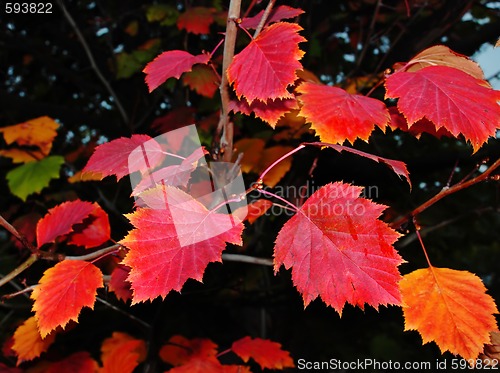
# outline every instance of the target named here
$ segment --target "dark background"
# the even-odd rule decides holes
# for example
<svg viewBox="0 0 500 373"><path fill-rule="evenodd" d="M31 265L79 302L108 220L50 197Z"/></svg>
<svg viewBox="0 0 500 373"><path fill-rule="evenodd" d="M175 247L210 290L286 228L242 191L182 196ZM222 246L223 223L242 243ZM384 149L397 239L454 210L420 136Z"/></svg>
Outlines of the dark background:
<svg viewBox="0 0 500 373"><path fill-rule="evenodd" d="M164 1L173 11L164 21L148 22L147 13L153 1L67 1L63 3L84 36L99 69L116 94L125 110L127 118L120 114L108 90L97 76L74 30L55 1L52 15L10 15L0 12L0 126L6 126L44 115L56 118L61 124L52 154L67 155L78 148L82 151L65 165L64 173L69 175L83 167L92 151L91 145L135 133L160 134L151 127L154 120L178 107L193 106L200 122L216 114L220 104L218 94L209 99L190 91L179 82L171 81L149 94L141 71L147 61L162 51L180 49L196 54L204 50L211 51L221 38L222 26L214 23L208 36L189 34L168 23L188 6L206 6L225 11L228 1ZM77 326L70 332L59 337L46 356L54 359L79 350L89 351L98 359L100 342L114 331L125 331L149 342L150 355L137 371L160 371L166 367L156 357L158 348L173 335L210 338L225 350L235 340L246 335L271 339L282 343L294 358L319 361L335 358L345 361L367 358L397 361L433 361L452 357L441 353L434 343L422 345L418 332L405 332L401 309L397 307L363 310L346 305L342 318L318 299L304 310L300 295L293 286L289 272L282 268L275 277L270 267L228 262L208 265L203 284L188 280L181 294L171 293L165 300L129 307L103 290L98 296L116 308L97 302L94 311L83 310ZM409 0L410 16L403 1L352 0L348 1L311 0L276 2L305 9L297 21L305 29L300 33L309 41L300 45L306 53L301 62L324 82L346 86L358 77L371 77L435 44L444 44L461 54L472 55L486 43L494 44L500 34L500 2L472 0ZM301 185L308 180L318 186L335 180L378 188L372 199L390 206L384 217L389 221L426 201L444 187L456 165L459 169L452 177L454 183L470 173L483 161L489 164L500 156L500 143L493 138L475 154L464 141L444 138L439 140L425 134L419 139L399 131L383 133L376 129L368 143L357 141L355 147L381 156L405 161L410 171L413 190L384 166L352 155L312 149L295 155L292 169L281 181L282 185ZM487 181L442 200L419 216L426 247L434 265L473 272L482 278L494 299L500 299L498 185ZM121 214L133 211L128 180L105 179L101 182L69 184L62 179L54 182L39 195L33 195L24 203L9 193L4 175L13 167L8 158L0 158L0 213L11 220L33 211L42 212L75 195L84 200L97 201L110 214L113 240L121 240L130 228ZM273 243L279 229L286 220L284 216L262 218L245 231L245 254L271 258ZM22 296L0 303L0 341L5 340L30 313L31 302ZM403 275L427 264L410 224L407 235L395 245L407 263L399 267ZM25 258L26 252L17 250L4 232L0 232L0 274L5 275ZM237 139L248 137L270 138L271 129L257 118L236 116ZM126 59L145 43L157 37L159 41L144 61ZM36 283L48 264L38 263L22 276L28 286ZM277 142L271 138L267 144L296 145L313 137L307 133L300 139ZM132 22L137 22L138 34L132 35L125 31ZM145 328L129 316L143 319L152 328ZM209 123L206 140L209 145L214 125ZM244 35L239 39L238 50L249 40ZM4 294L14 291L10 284L0 289ZM311 178L307 174L316 159L317 165ZM374 92L373 97L383 98L383 88ZM252 13L264 8L267 2L256 5ZM11 364L13 359L3 357L0 361ZM243 1L242 9L246 10L251 1ZM370 87L360 87L360 93L366 93ZM238 248L229 247L227 252L239 252ZM226 356L227 361L237 362L237 358ZM248 182L254 181L256 175L248 175Z"/></svg>

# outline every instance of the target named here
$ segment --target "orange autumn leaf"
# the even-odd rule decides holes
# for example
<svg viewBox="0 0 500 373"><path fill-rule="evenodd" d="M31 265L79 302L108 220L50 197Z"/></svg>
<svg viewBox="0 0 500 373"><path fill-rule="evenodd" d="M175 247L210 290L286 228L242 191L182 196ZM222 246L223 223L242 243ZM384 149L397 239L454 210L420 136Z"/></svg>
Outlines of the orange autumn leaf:
<svg viewBox="0 0 500 373"><path fill-rule="evenodd" d="M258 199L258 200L251 203L247 206L247 211L246 220L252 225L255 221L257 219L266 213L267 211L273 204L270 200L262 199Z"/></svg>
<svg viewBox="0 0 500 373"><path fill-rule="evenodd" d="M10 145L14 143L21 146L37 146L45 156L49 154L54 140L57 135L56 131L59 126L55 120L47 116L43 116L41 117L35 118L22 123L6 127L0 128L0 133L3 133L4 138L7 145Z"/></svg>
<svg viewBox="0 0 500 373"><path fill-rule="evenodd" d="M50 346L55 340L55 333L48 334L43 340L38 330L37 323L34 316L28 319L20 326L16 330L13 337L14 341L12 348L15 352L17 356L17 365L23 362L32 360L40 356L43 352L47 351Z"/></svg>
<svg viewBox="0 0 500 373"><path fill-rule="evenodd" d="M69 236L68 243L89 248L97 247L110 239L111 230L108 215L97 203L93 203L93 209L88 217L86 217L81 223L76 224L72 227L73 233Z"/></svg>
<svg viewBox="0 0 500 373"><path fill-rule="evenodd" d="M104 340L101 346L101 355L102 367L99 371L99 373L131 373L137 366L141 362L145 360L147 352L145 342L142 340L136 339L126 333L114 332L111 337Z"/></svg>
<svg viewBox="0 0 500 373"><path fill-rule="evenodd" d="M185 73L182 77L183 84L187 86L201 95L210 98L212 98L219 87L219 78L211 67L205 65L197 64L199 65L194 65L191 71Z"/></svg>
<svg viewBox="0 0 500 373"><path fill-rule="evenodd" d="M45 157L45 154L38 150L15 148L6 149L0 150L0 156L6 157L12 159L12 163L25 163L39 160Z"/></svg>
<svg viewBox="0 0 500 373"><path fill-rule="evenodd" d="M33 308L41 336L44 338L53 330L60 326L64 328L70 320L77 321L79 313L83 307L88 307L92 309L96 299L96 290L104 285L101 271L91 263L78 260L65 260L58 263L53 267L45 271L39 283L32 292L31 297L34 301Z"/></svg>
<svg viewBox="0 0 500 373"><path fill-rule="evenodd" d="M170 338L167 344L162 346L159 353L160 358L165 362L174 366L180 366L185 364L192 360L200 359L203 360L217 361L216 357L217 353L217 345L209 339L196 338L194 339L188 339L179 335L175 335Z"/></svg>
<svg viewBox="0 0 500 373"><path fill-rule="evenodd" d="M88 352L76 352L61 360L51 364L44 370L44 373L67 373L97 373L98 366L97 362L93 359Z"/></svg>
<svg viewBox="0 0 500 373"><path fill-rule="evenodd" d="M183 365L173 368L167 371L169 373L226 373L225 367L215 358L207 360L206 359L196 358ZM228 371L228 373L233 373L232 371Z"/></svg>
<svg viewBox="0 0 500 373"><path fill-rule="evenodd" d="M490 342L489 332L497 329L496 321L493 315L498 311L493 299L486 293L486 289L479 277L467 271L459 271L446 268L429 267L431 268L420 269L404 276L400 283L400 289L402 297L405 322L405 330L417 330L421 335L424 344L431 341L436 342L442 352L448 351L461 356L465 359L475 359L483 350L483 345Z"/></svg>
<svg viewBox="0 0 500 373"><path fill-rule="evenodd" d="M500 332L496 331L490 332L490 342L484 346L484 352L478 357L485 362L487 358L493 365L496 362L500 361Z"/></svg>
<svg viewBox="0 0 500 373"><path fill-rule="evenodd" d="M298 103L296 99L292 98L269 100L266 101L254 100L250 105L244 97L239 100L231 100L229 106L229 110L235 112L240 112L246 115L253 113L256 117L261 119L267 123L274 129L279 120L286 114L293 110L298 109Z"/></svg>
<svg viewBox="0 0 500 373"><path fill-rule="evenodd" d="M295 367L293 360L287 351L282 350L281 344L268 340L257 338L253 339L248 336L236 341L232 344L231 350L246 362L251 358L257 362L261 367L263 369L278 369L291 368Z"/></svg>

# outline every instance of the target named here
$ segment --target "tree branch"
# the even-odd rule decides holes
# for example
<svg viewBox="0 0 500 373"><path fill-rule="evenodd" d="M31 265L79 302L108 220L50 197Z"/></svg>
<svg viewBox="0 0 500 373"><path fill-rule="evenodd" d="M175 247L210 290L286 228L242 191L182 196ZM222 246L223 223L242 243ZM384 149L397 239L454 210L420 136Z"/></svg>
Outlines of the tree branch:
<svg viewBox="0 0 500 373"><path fill-rule="evenodd" d="M271 12L276 1L277 0L270 0L259 23L254 33L253 38L255 38L259 35L263 28Z"/></svg>
<svg viewBox="0 0 500 373"><path fill-rule="evenodd" d="M28 268L39 259L38 255L34 254L33 254L28 257L28 259L12 271L0 279L0 287L4 285L12 280L18 275Z"/></svg>
<svg viewBox="0 0 500 373"><path fill-rule="evenodd" d="M229 119L229 105L230 101L229 86L227 75L227 70L233 59L237 34L237 26L235 22L240 17L241 0L231 0L229 8L228 15L225 37L222 68L222 77L220 86L221 104L221 113L217 130L217 134L216 138L220 138L217 145L218 150L217 152L222 154L223 160L227 162L231 161L233 150L233 124Z"/></svg>
<svg viewBox="0 0 500 373"><path fill-rule="evenodd" d="M254 264L269 266L273 266L273 261L272 259L247 256L248 255L235 254L223 253L222 256L223 261L227 261L238 262Z"/></svg>
<svg viewBox="0 0 500 373"><path fill-rule="evenodd" d="M99 79L105 87L110 95L112 96L115 103L125 124L129 124L129 120L128 116L115 92L100 70L94 58L89 46L75 21L64 5L63 0L57 0L58 4L62 10L65 17L73 29L83 47L88 58L92 68L96 74Z"/></svg>

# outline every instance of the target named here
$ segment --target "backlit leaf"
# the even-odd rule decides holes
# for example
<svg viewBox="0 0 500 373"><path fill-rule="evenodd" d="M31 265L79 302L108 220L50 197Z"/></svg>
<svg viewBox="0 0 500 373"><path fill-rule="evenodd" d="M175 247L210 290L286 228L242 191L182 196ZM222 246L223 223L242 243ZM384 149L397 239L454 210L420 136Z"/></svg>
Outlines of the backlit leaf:
<svg viewBox="0 0 500 373"><path fill-rule="evenodd" d="M40 151L30 149L14 148L10 148L8 149L4 149L0 150L0 156L6 157L12 159L12 163L25 163L39 160L44 158L47 154L44 154Z"/></svg>
<svg viewBox="0 0 500 373"><path fill-rule="evenodd" d="M64 328L70 320L77 321L79 313L83 307L88 307L92 309L96 299L96 290L103 286L102 272L91 263L78 260L65 260L58 263L53 267L45 271L39 283L32 292L31 297L34 301L33 309L38 325L41 336L44 338L53 330L59 326Z"/></svg>
<svg viewBox="0 0 500 373"><path fill-rule="evenodd" d="M161 347L159 354L160 358L165 362L174 366L180 366L185 364L194 359L209 360L216 360L217 350L217 345L209 339L196 338L194 339L188 339L180 335L176 335L171 337L167 343Z"/></svg>
<svg viewBox="0 0 500 373"><path fill-rule="evenodd" d="M122 263L132 268L128 279L131 283L134 295L132 304L160 297L164 298L171 290L180 291L184 283L190 278L201 281L205 268L210 262L221 261L221 255L227 243L241 244L242 223L234 220L232 216L210 211L199 202L179 189L169 186L159 186L141 193L141 198L149 208L138 208L134 213L126 215L135 228L120 243L130 249Z"/></svg>
<svg viewBox="0 0 500 373"><path fill-rule="evenodd" d="M286 88L293 84L297 77L296 70L303 68L299 61L305 53L299 49L298 44L306 40L297 33L303 28L296 24L280 22L267 27L240 52L234 58L227 71L228 80L234 87L238 98L245 97L250 105L256 99L263 101L280 98L293 98Z"/></svg>
<svg viewBox="0 0 500 373"><path fill-rule="evenodd" d="M210 31L209 27L214 21L214 14L215 10L214 8L210 8L198 6L199 7L192 7L188 8L185 12L180 14L177 21L177 27L181 30L185 30L188 32L195 34L208 34Z"/></svg>
<svg viewBox="0 0 500 373"><path fill-rule="evenodd" d="M134 172L147 170L149 167L153 167L162 161L164 157L163 151L158 143L153 139L147 135L133 134L130 139L122 137L98 146L89 160L82 172L95 172L100 173L103 177L112 175L116 175L118 180L127 175ZM134 156L130 157L133 152Z"/></svg>
<svg viewBox="0 0 500 373"><path fill-rule="evenodd" d="M88 217L81 223L73 227L74 232L69 238L68 243L80 246L84 246L86 248L91 248L96 247L104 243L110 239L111 230L108 215L97 203L93 203L93 209Z"/></svg>
<svg viewBox="0 0 500 373"><path fill-rule="evenodd" d="M319 296L341 315L345 302L364 308L365 303L376 308L380 305L399 304L401 300L398 285L400 278L398 267L403 261L392 246L400 235L385 223L378 219L385 207L359 196L363 188L337 182L332 184L328 184L317 191L300 207L298 212L281 229L276 240L274 259L275 272L283 264L287 269L292 268L292 281L302 295L306 306L313 300Z"/></svg>
<svg viewBox="0 0 500 373"><path fill-rule="evenodd" d="M390 119L389 113L384 103L378 100L355 94L350 94L340 88L305 82L295 90L300 93L299 99L303 105L299 114L305 117L319 136L321 141L325 142L342 144L346 140L352 143L358 138L367 141L375 125L384 130Z"/></svg>
<svg viewBox="0 0 500 373"><path fill-rule="evenodd" d="M408 72L414 72L429 66L446 66L458 69L478 79L486 80L483 71L477 63L466 56L453 51L449 48L443 45L437 45L426 49L418 54L405 64L396 64L395 70L402 69Z"/></svg>
<svg viewBox="0 0 500 373"><path fill-rule="evenodd" d="M500 99L500 92L484 86L481 80L477 79L462 71L447 66L430 66L414 72L398 72L391 75L386 79L386 98L399 98L397 105L399 110L406 118L410 127L416 122L425 117L433 123L438 131L442 126L456 137L462 134L472 145L475 152L487 141L490 136L494 136L500 122L500 107L498 103Z"/></svg>
<svg viewBox="0 0 500 373"><path fill-rule="evenodd" d="M146 75L145 79L149 89L149 92L151 92L170 78L173 77L178 79L183 73L190 71L195 64L204 64L208 63L210 56L207 54L193 55L185 51L178 50L169 51L163 52L152 61L147 64L143 71Z"/></svg>
<svg viewBox="0 0 500 373"><path fill-rule="evenodd" d="M422 335L423 344L434 340L442 352L448 351L461 356L465 359L475 359L483 350L483 345L490 342L490 332L498 329L493 313L498 313L494 300L486 293L486 289L479 277L467 271L459 271L446 268L431 267L417 270L404 276L400 283L405 324L405 330L416 330Z"/></svg>
<svg viewBox="0 0 500 373"><path fill-rule="evenodd" d="M252 112L257 117L268 123L274 129L279 119L292 110L297 109L298 107L298 103L294 98L269 100L265 102L257 100L253 101L250 106L244 97L239 100L230 100L229 109L236 113L236 112L240 112L246 115L250 115Z"/></svg>
<svg viewBox="0 0 500 373"><path fill-rule="evenodd" d="M293 360L287 351L282 350L281 344L264 339L258 338L253 339L249 337L245 337L232 344L231 350L246 362L251 358L257 362L262 369L278 369L291 368L295 367Z"/></svg>
<svg viewBox="0 0 500 373"><path fill-rule="evenodd" d="M22 325L18 327L14 333L14 343L12 348L16 353L18 359L17 364L18 365L24 361L30 361L40 356L43 352L47 351L50 346L55 340L55 333L51 333L43 339L40 335L35 317L33 316L26 320Z"/></svg>
<svg viewBox="0 0 500 373"><path fill-rule="evenodd" d="M184 85L188 86L199 94L208 98L212 98L219 87L219 77L215 73L212 68L205 65L195 65L190 72L185 73L182 78Z"/></svg>
<svg viewBox="0 0 500 373"><path fill-rule="evenodd" d="M139 363L143 361L146 357L146 343L142 340L136 339L125 333L118 332L114 332L111 337L104 340L101 346L101 355L102 367L99 371L99 373L132 373Z"/></svg>
<svg viewBox="0 0 500 373"><path fill-rule="evenodd" d="M172 368L166 372L171 373L226 373L225 366L220 363L217 359L212 359L208 360L204 359L193 359L184 365ZM242 372L245 373L244 369Z"/></svg>
<svg viewBox="0 0 500 373"><path fill-rule="evenodd" d="M0 128L0 133L3 133L4 138L7 145L15 143L21 146L37 146L45 156L49 154L54 140L57 135L56 131L60 125L55 120L47 116L43 116L41 117L35 118L22 123L6 127Z"/></svg>
<svg viewBox="0 0 500 373"><path fill-rule="evenodd" d="M118 265L111 274L111 278L108 286L110 291L114 292L117 298L125 302L132 299L132 295L131 284L127 280L130 270L128 267L122 265Z"/></svg>
<svg viewBox="0 0 500 373"><path fill-rule="evenodd" d="M50 156L38 161L30 162L17 167L8 172L6 176L11 193L16 196L25 201L29 195L40 192L44 188L48 186L51 180L59 178L60 168L65 163L63 156Z"/></svg>
<svg viewBox="0 0 500 373"><path fill-rule="evenodd" d="M280 5L280 6L273 8L267 19L266 24L267 25L286 19L294 18L304 13L302 9L297 8L293 8L285 5ZM264 10L262 10L254 16L250 17L246 17L241 20L240 26L247 29L256 29L260 22L264 13Z"/></svg>
<svg viewBox="0 0 500 373"><path fill-rule="evenodd" d="M93 204L89 202L78 200L74 201L67 201L49 210L47 214L38 222L36 230L38 247L50 242L54 242L57 237L70 233L74 224L82 223L84 219L90 215L95 208Z"/></svg>

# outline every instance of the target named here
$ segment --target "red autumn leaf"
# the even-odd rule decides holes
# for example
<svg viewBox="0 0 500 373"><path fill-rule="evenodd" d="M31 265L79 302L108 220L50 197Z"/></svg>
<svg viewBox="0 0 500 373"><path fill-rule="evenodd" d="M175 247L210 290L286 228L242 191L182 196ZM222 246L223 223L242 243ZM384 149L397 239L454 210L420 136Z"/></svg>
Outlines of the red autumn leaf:
<svg viewBox="0 0 500 373"><path fill-rule="evenodd" d="M210 8L198 6L189 8L183 13L179 15L177 22L177 27L181 30L185 30L188 32L195 34L207 34L210 32L209 27L214 21L215 8Z"/></svg>
<svg viewBox="0 0 500 373"><path fill-rule="evenodd" d="M44 372L47 373L60 373L64 372L79 373L92 373L97 372L98 366L97 362L93 359L88 352L77 352L60 361L50 364Z"/></svg>
<svg viewBox="0 0 500 373"><path fill-rule="evenodd" d="M459 271L446 268L429 267L431 268L420 269L404 276L400 283L405 324L405 330L416 330L422 335L423 344L434 340L442 352L449 351L454 354L458 354L467 360L476 358L483 350L483 345L489 343L491 331L497 330L496 320L493 314L498 312L494 300L486 293L486 289L479 277L467 271Z"/></svg>
<svg viewBox="0 0 500 373"><path fill-rule="evenodd" d="M429 66L414 72L400 72L390 75L386 80L386 98L399 98L397 105L399 110L406 118L410 127L424 117L431 121L437 130L443 127L456 137L462 134L472 145L475 152L485 143L490 136L494 136L500 121L500 107L498 103L500 99L500 92L484 86L483 81L454 68L443 66Z"/></svg>
<svg viewBox="0 0 500 373"><path fill-rule="evenodd" d="M252 225L255 221L257 219L266 213L268 209L274 205L271 201L264 199L259 199L243 207L242 207L240 211L236 210L235 213L239 218L241 213L241 218L247 220Z"/></svg>
<svg viewBox="0 0 500 373"><path fill-rule="evenodd" d="M249 105L245 98L242 97L240 100L231 100L229 106L229 110L235 112L240 112L246 115L249 115L253 112L256 116L269 124L273 129L281 117L290 111L298 108L298 103L294 98L269 100L265 102L257 100L254 101Z"/></svg>
<svg viewBox="0 0 500 373"><path fill-rule="evenodd" d="M317 142L311 143L306 143L310 145L325 146L329 147L339 152L346 151L371 160L379 163L383 163L390 167L399 177L404 177L410 186L412 186L408 171L405 163L400 161L395 160L381 157L368 153L352 148L335 144Z"/></svg>
<svg viewBox="0 0 500 373"><path fill-rule="evenodd" d="M245 97L250 105L256 99L263 101L280 98L293 98L286 88L293 84L297 77L296 70L303 68L299 60L305 53L299 49L298 44L306 40L297 33L303 28L296 24L280 22L266 28L239 53L235 56L227 71L228 80L234 87L238 98Z"/></svg>
<svg viewBox="0 0 500 373"><path fill-rule="evenodd" d="M40 335L35 317L31 317L14 331L12 350L14 350L17 356L17 366L24 361L30 361L40 356L43 352L47 351L50 346L55 340L55 333L51 333L43 339Z"/></svg>
<svg viewBox="0 0 500 373"><path fill-rule="evenodd" d="M262 369L278 369L291 368L295 367L294 363L288 352L281 349L281 344L267 340L258 338L253 339L248 336L236 341L232 345L231 350L246 362L251 358L257 362Z"/></svg>
<svg viewBox="0 0 500 373"><path fill-rule="evenodd" d="M163 151L158 143L148 135L133 134L130 139L122 137L98 146L89 160L82 172L94 172L101 173L103 177L112 175L116 175L118 181L125 176L137 171L143 171L155 166L163 160L164 156Z"/></svg>
<svg viewBox="0 0 500 373"><path fill-rule="evenodd" d="M195 65L190 72L185 73L182 78L184 85L188 86L199 94L208 98L212 98L219 87L219 82L220 78L216 74L213 69L205 65Z"/></svg>
<svg viewBox="0 0 500 373"><path fill-rule="evenodd" d="M49 210L47 214L38 222L36 230L38 247L50 242L53 242L58 237L72 232L73 226L76 224L80 223L91 214L94 209L94 205L92 203L79 200L65 202Z"/></svg>
<svg viewBox="0 0 500 373"><path fill-rule="evenodd" d="M142 180L137 185L134 189L132 195L138 195L145 190L153 187L159 184L177 186L186 186L189 181L191 174L197 167L199 160L209 153L202 147L198 147L178 165L172 165L162 168L147 175L144 175Z"/></svg>
<svg viewBox="0 0 500 373"><path fill-rule="evenodd" d="M273 8L267 19L266 24L267 25L286 19L294 18L304 13L302 9L297 8L293 8L285 5L283 5ZM264 10L262 10L254 16L250 17L246 17L242 19L240 26L247 29L256 29L260 22L264 13Z"/></svg>
<svg viewBox="0 0 500 373"><path fill-rule="evenodd" d="M185 364L192 360L198 359L208 361L210 360L217 361L216 357L217 353L217 345L209 339L196 338L191 340L179 335L175 335L170 338L167 344L163 345L160 350L159 355L162 360L167 363L174 366L180 366Z"/></svg>
<svg viewBox="0 0 500 373"><path fill-rule="evenodd" d="M196 110L191 107L179 107L174 109L167 114L163 116L156 118L153 122L151 126L158 132L163 134L164 133L190 125L196 122L195 114Z"/></svg>
<svg viewBox="0 0 500 373"><path fill-rule="evenodd" d="M36 239L36 227L38 223L42 216L36 212L31 212L18 218L12 222L12 224L20 234L24 236L26 240L30 243L34 243ZM11 238L12 243L20 250L25 248L23 244L16 238L13 235Z"/></svg>
<svg viewBox="0 0 500 373"><path fill-rule="evenodd" d="M41 336L44 338L53 330L59 326L65 327L67 323L71 320L77 321L80 310L84 307L88 307L92 309L96 299L96 290L103 286L102 272L91 263L78 260L65 260L58 263L53 267L45 271L39 283L32 292L31 297L34 301L33 309L38 325Z"/></svg>
<svg viewBox="0 0 500 373"><path fill-rule="evenodd" d="M364 309L365 303L376 308L380 305L400 304L400 296L398 285L400 278L398 267L403 261L392 246L400 235L378 219L385 207L359 196L363 188L338 182L324 186L313 194L290 220L281 229L276 240L274 259L276 272L283 263L287 269L292 268L292 281L302 295L306 306L313 300L319 296L340 314L346 302Z"/></svg>
<svg viewBox="0 0 500 373"><path fill-rule="evenodd" d="M89 216L80 224L73 226L74 233L70 235L68 242L75 245L83 246L86 248L92 248L102 244L110 239L110 225L108 215L97 203L93 203L93 209Z"/></svg>
<svg viewBox="0 0 500 373"><path fill-rule="evenodd" d="M221 255L227 242L241 245L241 236L243 225L240 221L235 221L232 216L207 210L201 203L179 189L170 186L160 187L142 192L141 199L149 208L138 208L134 213L126 215L135 228L120 243L130 248L122 263L132 268L128 279L131 283L134 295L132 304L147 300L151 300L159 296L163 298L172 290L180 291L184 283L190 278L201 281L205 268L210 262L221 261Z"/></svg>
<svg viewBox="0 0 500 373"><path fill-rule="evenodd" d="M179 50L165 51L159 55L152 61L147 64L143 71L146 75L145 80L148 86L150 93L168 79L173 77L179 79L182 74L191 70L194 64L206 64L210 59L210 55L207 54L193 55L185 51Z"/></svg>
<svg viewBox="0 0 500 373"><path fill-rule="evenodd" d="M109 290L114 292L117 298L125 302L132 298L132 294L131 285L127 278L130 272L130 268L122 265L118 265L111 274L111 278L108 285L109 286Z"/></svg>
<svg viewBox="0 0 500 373"><path fill-rule="evenodd" d="M125 333L114 332L111 337L103 341L101 348L101 355L102 367L99 371L99 373L132 373L140 362L144 361L147 353L146 350L146 345L144 341L132 337Z"/></svg>
<svg viewBox="0 0 500 373"><path fill-rule="evenodd" d="M399 129L409 133L419 139L422 133L427 133L435 137L440 138L444 136L447 137L454 137L445 127L441 127L436 132L436 128L432 122L425 118L419 120L409 127L406 118L398 111L397 107L390 107L389 112L391 117L391 121L389 127L394 130Z"/></svg>
<svg viewBox="0 0 500 373"><path fill-rule="evenodd" d="M352 143L358 138L367 141L376 124L383 131L390 120L389 113L384 103L378 100L355 94L350 94L340 88L305 82L295 90L302 94L298 97L303 105L299 114L312 124L311 128L315 130L322 142L335 143L341 144L346 140Z"/></svg>

